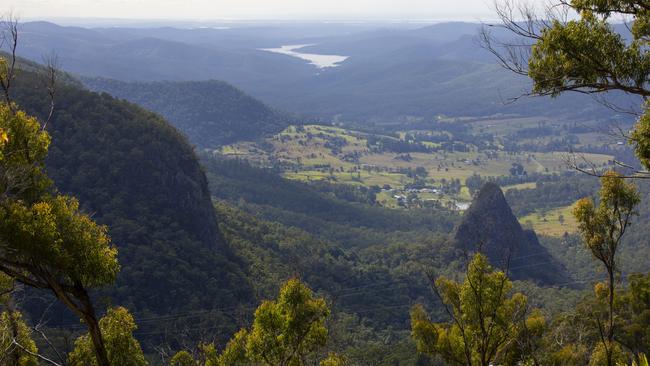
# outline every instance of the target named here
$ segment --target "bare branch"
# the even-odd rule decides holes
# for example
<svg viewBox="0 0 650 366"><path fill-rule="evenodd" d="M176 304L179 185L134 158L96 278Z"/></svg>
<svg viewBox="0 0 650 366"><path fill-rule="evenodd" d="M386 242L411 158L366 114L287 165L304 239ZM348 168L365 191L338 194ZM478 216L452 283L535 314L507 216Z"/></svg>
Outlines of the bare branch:
<svg viewBox="0 0 650 366"><path fill-rule="evenodd" d="M602 178L605 174L605 168L598 167L595 163L586 158L584 154L574 153L576 152L570 152L565 160L567 165L571 168L579 172L595 177ZM630 173L618 175L617 178L624 179L650 179L650 172L637 169L634 167L616 160L612 160L612 163L618 167L630 170Z"/></svg>
<svg viewBox="0 0 650 366"><path fill-rule="evenodd" d="M12 86L15 75L17 56L16 52L18 43L18 19L10 11L0 23L0 36L2 48L0 50L6 48L9 55L9 60L6 60L6 63L2 64L4 70L0 70L0 86L3 92L5 101L15 113L11 98L10 90Z"/></svg>
<svg viewBox="0 0 650 366"><path fill-rule="evenodd" d="M39 325L35 326L37 327L33 327L33 330L37 332L46 343L50 349L54 352L61 363L60 364L60 365L65 366L66 364L65 358L64 358L58 350L48 338L43 330L39 328Z"/></svg>
<svg viewBox="0 0 650 366"><path fill-rule="evenodd" d="M58 350L53 344L42 329L40 328L46 324L45 319L49 311L55 302L52 300L46 308L42 313L40 318L37 324L32 327L33 331L37 332L45 342L48 346L55 354L63 366L67 363L65 359Z"/></svg>
<svg viewBox="0 0 650 366"><path fill-rule="evenodd" d="M626 114L637 118L640 117L641 113L638 109L633 106L626 107L622 107L606 99L606 95L595 94L591 96L596 102L618 113Z"/></svg>
<svg viewBox="0 0 650 366"><path fill-rule="evenodd" d="M14 339L11 343L15 345L19 348L24 352L41 360L49 364L56 366L64 366L42 355L33 352L23 346L18 342Z"/></svg>
<svg viewBox="0 0 650 366"><path fill-rule="evenodd" d="M53 53L49 56L44 58L44 65L46 66L45 75L45 88L47 92L50 104L48 114L44 122L43 121L42 129L45 130L53 115L55 108L55 103L56 87L58 75L59 66L59 60L57 54Z"/></svg>

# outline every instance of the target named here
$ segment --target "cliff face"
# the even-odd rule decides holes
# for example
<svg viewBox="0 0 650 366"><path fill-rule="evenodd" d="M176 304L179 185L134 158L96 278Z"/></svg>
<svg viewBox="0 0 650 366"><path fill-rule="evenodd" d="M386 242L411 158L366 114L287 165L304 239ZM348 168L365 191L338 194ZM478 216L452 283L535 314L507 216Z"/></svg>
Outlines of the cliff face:
<svg viewBox="0 0 650 366"><path fill-rule="evenodd" d="M527 279L543 284L549 284L561 282L567 278L565 271L540 243L534 231L523 229L509 206L499 186L493 183L485 183L464 215L463 219L454 234L454 242L457 248L469 252L480 251L487 255L492 264L501 268L508 268L512 279Z"/></svg>

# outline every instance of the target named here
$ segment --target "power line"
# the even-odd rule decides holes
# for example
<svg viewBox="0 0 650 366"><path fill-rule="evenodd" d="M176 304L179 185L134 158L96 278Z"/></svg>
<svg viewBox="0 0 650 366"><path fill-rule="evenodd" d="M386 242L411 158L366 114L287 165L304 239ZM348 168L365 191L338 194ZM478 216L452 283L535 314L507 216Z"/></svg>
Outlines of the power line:
<svg viewBox="0 0 650 366"><path fill-rule="evenodd" d="M197 317L213 313L218 314L233 314L232 311L254 310L259 305L240 305L228 307L193 311L140 318L135 319L137 324L145 324L154 322L171 321L187 318ZM356 295L370 294L392 290L401 289L408 289L408 282L401 280L395 281L388 281L380 283L344 288L337 291L326 293L325 295L335 298L341 298ZM509 268L510 270L526 268L555 263L553 260L539 263L531 263L524 265ZM78 323L72 323L68 324L62 324L54 325L51 327L64 328L82 328L86 325ZM576 283L587 282L592 279L581 280L565 282L560 284L555 284L554 287ZM384 288L367 291L351 291L372 288L386 285L395 285ZM547 253L546 251L520 257L516 259L524 258ZM371 310L365 310L361 312L367 312Z"/></svg>
<svg viewBox="0 0 650 366"><path fill-rule="evenodd" d="M170 314L140 318L135 319L136 323L140 324L153 321L166 320L175 320L179 318L199 316L211 313L226 313L232 310L239 310L256 309L258 305L240 305L222 308L217 308ZM402 280L396 281L388 281L381 283L358 286L341 289L336 291L325 294L329 296L336 296L341 297L364 293L371 293L377 291L385 291L391 288L384 288L372 291L363 292L348 292L348 291L387 285L394 284L407 284L407 282ZM70 323L68 324L63 324L53 325L53 327L85 327L85 325L77 323ZM391 287L396 289L397 286Z"/></svg>

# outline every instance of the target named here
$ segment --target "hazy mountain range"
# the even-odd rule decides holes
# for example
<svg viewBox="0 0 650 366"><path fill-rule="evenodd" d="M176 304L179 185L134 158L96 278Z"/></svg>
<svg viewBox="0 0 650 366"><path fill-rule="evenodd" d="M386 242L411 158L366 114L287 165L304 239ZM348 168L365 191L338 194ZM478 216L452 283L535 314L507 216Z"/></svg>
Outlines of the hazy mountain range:
<svg viewBox="0 0 650 366"><path fill-rule="evenodd" d="M245 25L228 28L97 28L63 27L47 22L21 23L20 55L38 61L52 52L58 53L62 68L78 75L130 81L196 81L217 79L230 83L273 107L292 112L327 118L339 117L344 120L384 122L414 119L431 119L440 115L453 116L481 116L497 114L562 115L578 119L601 114L603 108L587 97L572 95L562 97L549 108L549 99L523 99L511 104L503 103L529 90L528 80L501 69L492 55L476 43L480 24L464 23L444 23L422 27L290 24L259 26ZM291 44L308 44L297 52L350 56L337 67L320 69L299 58L261 50Z"/></svg>

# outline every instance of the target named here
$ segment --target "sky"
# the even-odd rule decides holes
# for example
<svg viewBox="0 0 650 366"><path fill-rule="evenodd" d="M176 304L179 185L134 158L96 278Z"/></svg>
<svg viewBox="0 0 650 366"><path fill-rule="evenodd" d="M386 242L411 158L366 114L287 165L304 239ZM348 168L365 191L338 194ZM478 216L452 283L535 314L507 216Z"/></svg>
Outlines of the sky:
<svg viewBox="0 0 650 366"><path fill-rule="evenodd" d="M140 19L201 20L235 19L300 20L369 19L432 20L480 20L490 17L492 0L0 0L0 9L10 9L22 19L92 18Z"/></svg>

